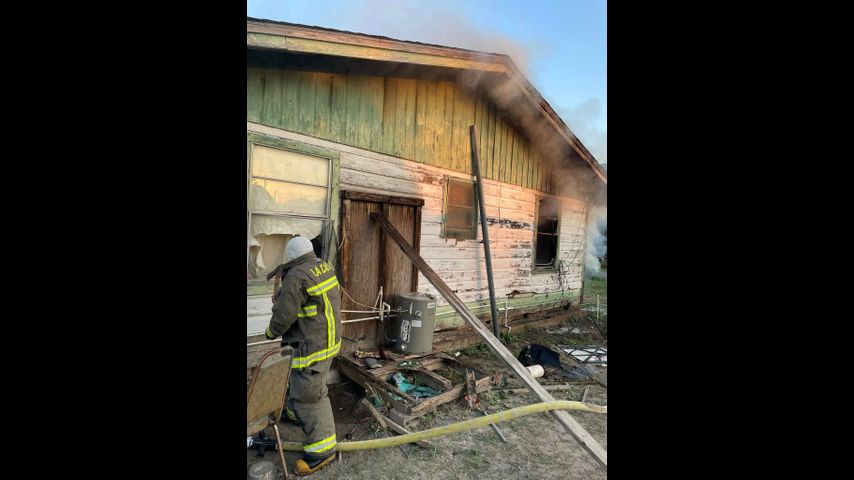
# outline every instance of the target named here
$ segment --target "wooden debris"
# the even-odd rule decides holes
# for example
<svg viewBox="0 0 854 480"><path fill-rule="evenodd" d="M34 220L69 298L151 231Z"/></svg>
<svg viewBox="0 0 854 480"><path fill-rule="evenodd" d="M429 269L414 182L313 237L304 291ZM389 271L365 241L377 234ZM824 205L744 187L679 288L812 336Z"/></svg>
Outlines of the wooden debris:
<svg viewBox="0 0 854 480"><path fill-rule="evenodd" d="M388 417L380 414L383 418L387 426L399 434L404 435L412 433L406 429L392 420ZM424 448L431 448L434 446L428 441L423 440L416 442L413 442Z"/></svg>
<svg viewBox="0 0 854 480"><path fill-rule="evenodd" d="M465 372L466 366L454 358L441 352L421 355L413 365L418 366L400 367L401 362L411 362L413 359L388 361L381 368L371 369L364 365L364 360L348 355L336 357L336 367L346 376L378 396L382 400L394 408L385 414L397 416L392 418L405 426L409 421L433 410L440 405L456 400L465 394L466 383L457 379L453 381L435 371L444 369ZM404 393L387 381L388 377L397 371L415 375L418 382L442 392L430 398L415 399ZM502 379L499 375L488 376L474 369L475 379L475 388L477 393L488 391ZM463 372L459 376L464 377Z"/></svg>
<svg viewBox="0 0 854 480"><path fill-rule="evenodd" d="M361 398L360 402L373 416L377 421L382 428L388 428L384 418L376 409L367 398Z"/></svg>
<svg viewBox="0 0 854 480"><path fill-rule="evenodd" d="M467 402L470 409L475 410L480 410L480 401L477 396L474 373L467 369L466 372L466 394L464 398Z"/></svg>
<svg viewBox="0 0 854 480"><path fill-rule="evenodd" d="M416 368L414 369L405 369L403 370L411 371L418 374L427 385L437 390L449 390L453 388L453 383L449 380L442 376L424 368Z"/></svg>

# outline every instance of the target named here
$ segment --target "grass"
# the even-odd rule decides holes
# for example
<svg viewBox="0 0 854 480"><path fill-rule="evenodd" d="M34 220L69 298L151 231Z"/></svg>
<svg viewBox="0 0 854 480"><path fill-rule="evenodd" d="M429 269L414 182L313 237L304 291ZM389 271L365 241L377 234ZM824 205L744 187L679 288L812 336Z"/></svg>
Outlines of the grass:
<svg viewBox="0 0 854 480"><path fill-rule="evenodd" d="M482 342L475 345L470 346L460 350L461 355L471 357L479 355L490 352L489 347L484 343Z"/></svg>
<svg viewBox="0 0 854 480"><path fill-rule="evenodd" d="M505 345L509 343L514 343L522 341L522 337L518 334L514 334L509 332L504 332L499 335L501 340Z"/></svg>
<svg viewBox="0 0 854 480"><path fill-rule="evenodd" d="M584 296L585 304L596 304L596 296L599 295L599 302L607 304L607 277L586 277L584 280Z"/></svg>
<svg viewBox="0 0 854 480"><path fill-rule="evenodd" d="M460 350L461 354L468 357L479 356L485 354L490 353L490 350L486 343L481 342L481 343ZM502 332L500 335L501 342L506 345L520 342L524 340L523 334L507 332Z"/></svg>
<svg viewBox="0 0 854 480"><path fill-rule="evenodd" d="M478 394L478 397L481 401L482 405L487 406L491 406L496 404L503 400L504 396L503 392L493 390L482 392L483 393Z"/></svg>

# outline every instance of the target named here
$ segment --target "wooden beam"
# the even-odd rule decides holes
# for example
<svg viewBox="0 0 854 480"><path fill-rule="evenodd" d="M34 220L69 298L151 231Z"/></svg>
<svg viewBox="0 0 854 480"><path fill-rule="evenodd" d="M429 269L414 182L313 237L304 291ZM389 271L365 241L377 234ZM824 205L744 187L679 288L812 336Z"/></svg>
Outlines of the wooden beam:
<svg viewBox="0 0 854 480"><path fill-rule="evenodd" d="M424 206L424 199L382 195L358 191L344 190L343 193L343 198L347 199L378 203L385 203L414 206Z"/></svg>
<svg viewBox="0 0 854 480"><path fill-rule="evenodd" d="M467 60L471 60L505 66L507 55L489 53L444 46L410 42L365 34L289 24L259 20L247 20L247 33L261 33L286 37L307 39L325 42L355 45L391 50Z"/></svg>
<svg viewBox="0 0 854 480"><path fill-rule="evenodd" d="M380 232L378 256L375 260L379 262L377 268L379 285L376 286L378 292L382 292L381 294L382 298L387 298L389 293L383 289L387 283L386 279L387 261L386 248L387 250L387 234L381 230ZM391 343L386 340L387 329L388 323L384 322L374 321L375 329L373 344L378 346ZM387 217L389 213L389 203L381 203L380 205L383 216ZM384 308L383 305L379 305L380 308Z"/></svg>
<svg viewBox="0 0 854 480"><path fill-rule="evenodd" d="M404 368L404 370L415 372L419 373L419 374L429 378L440 388L446 390L453 388L453 385L451 381L442 376L422 367L423 368ZM437 388L432 386L431 386L433 388Z"/></svg>
<svg viewBox="0 0 854 480"><path fill-rule="evenodd" d="M397 244L428 280L445 298L458 314L467 321L499 358L504 361L522 382L544 402L555 401L554 397L537 382L530 373L500 341L496 339L485 325L467 309L465 305L429 265L412 248L384 215L372 211L371 217ZM603 467L607 470L607 453L585 429L565 411L560 410L551 412L565 428Z"/></svg>
<svg viewBox="0 0 854 480"><path fill-rule="evenodd" d="M480 168L480 163L479 150L477 138L477 129L476 125L470 125L470 136L472 152L472 169L476 177L477 212L482 231L482 243L484 247L485 262L488 284L488 288L491 311L491 317L493 336L500 339L500 330L492 267L491 253L488 228L488 224L485 203L485 196Z"/></svg>
<svg viewBox="0 0 854 480"><path fill-rule="evenodd" d="M294 52L355 58L431 66L500 73L505 73L508 69L504 64L434 55L401 50L397 50L345 43L285 36L263 33L247 32L247 47L254 48L290 51Z"/></svg>
<svg viewBox="0 0 854 480"><path fill-rule="evenodd" d="M377 421L379 425L383 428L389 428L385 421L384 417L379 413L369 400L363 397L360 402L373 416Z"/></svg>

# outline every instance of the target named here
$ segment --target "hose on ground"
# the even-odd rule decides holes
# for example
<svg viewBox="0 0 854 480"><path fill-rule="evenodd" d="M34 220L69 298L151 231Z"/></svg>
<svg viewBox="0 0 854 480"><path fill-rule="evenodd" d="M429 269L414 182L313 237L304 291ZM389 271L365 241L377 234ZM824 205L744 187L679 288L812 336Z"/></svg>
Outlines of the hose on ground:
<svg viewBox="0 0 854 480"><path fill-rule="evenodd" d="M519 407L481 417L426 430L393 437L361 441L341 442L337 444L337 451L353 451L392 447L404 444L460 432L518 418L527 415L553 410L577 410L598 413L607 414L607 407L572 401L550 401ZM282 446L285 451L303 452L303 444L292 442L283 442Z"/></svg>

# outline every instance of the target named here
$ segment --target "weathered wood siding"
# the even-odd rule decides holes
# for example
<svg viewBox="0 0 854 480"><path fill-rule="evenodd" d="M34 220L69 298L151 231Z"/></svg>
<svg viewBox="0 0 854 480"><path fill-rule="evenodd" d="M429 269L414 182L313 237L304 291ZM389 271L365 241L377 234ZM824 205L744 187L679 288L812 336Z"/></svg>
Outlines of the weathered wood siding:
<svg viewBox="0 0 854 480"><path fill-rule="evenodd" d="M263 333L268 325L272 314L272 295L247 296L247 335Z"/></svg>
<svg viewBox="0 0 854 480"><path fill-rule="evenodd" d="M483 95L472 95L462 87L446 81L294 71L278 69L249 68L247 87L248 104L247 116L250 121L458 172L471 173L471 151L468 129L473 124L478 126L481 169L484 178L539 191L554 192L548 177L544 172L543 162L527 138L500 114L496 106Z"/></svg>
<svg viewBox="0 0 854 480"><path fill-rule="evenodd" d="M450 175L471 180L471 176L444 169L302 135L257 125L249 127L265 133L341 152L340 188L423 199L420 252L427 262L465 302L471 303L488 300L488 288L479 227L477 240L460 241L441 238L441 230L444 175ZM532 273L534 225L538 191L485 179L484 189L496 289L498 300L515 290L548 295L551 302L569 299L577 300L581 288L584 257L586 205L579 201L563 197L560 227L560 258L564 261L567 274L562 279L555 273ZM420 274L417 290L438 295L440 311L446 302ZM464 322L454 316L446 316L437 322L437 329L456 327ZM271 299L267 296L256 300L250 299L250 308L269 311ZM253 324L265 328L270 316L268 312L262 323L258 317L249 317L250 333Z"/></svg>

